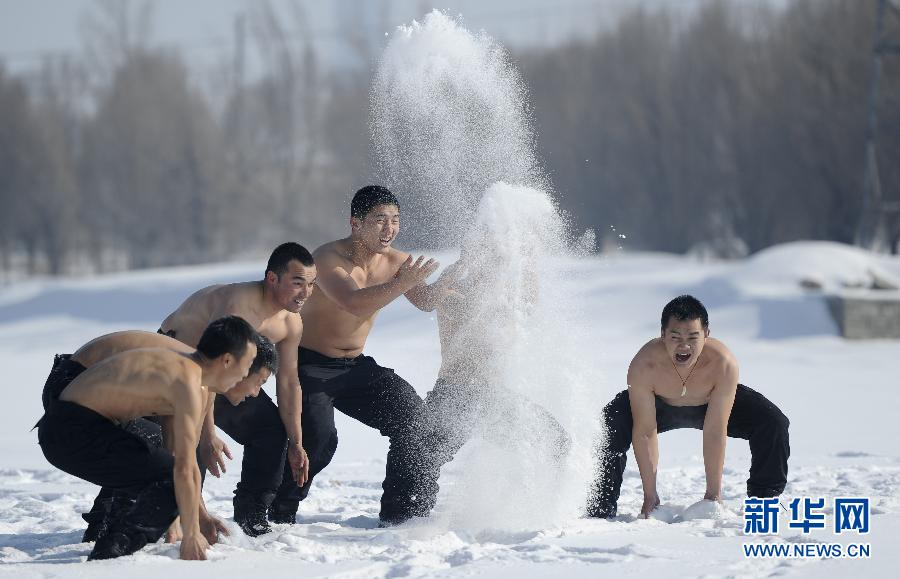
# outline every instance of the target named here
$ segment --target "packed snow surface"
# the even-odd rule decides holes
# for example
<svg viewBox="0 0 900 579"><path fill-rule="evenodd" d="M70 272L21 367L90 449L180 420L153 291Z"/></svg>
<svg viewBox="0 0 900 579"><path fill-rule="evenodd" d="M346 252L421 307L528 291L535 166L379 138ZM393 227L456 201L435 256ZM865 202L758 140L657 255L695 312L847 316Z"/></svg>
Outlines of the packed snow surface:
<svg viewBox="0 0 900 579"><path fill-rule="evenodd" d="M387 443L378 433L338 414L340 445L333 463L317 478L295 526L276 526L273 533L253 540L236 532L211 549L207 563L177 562L177 547L160 543L121 560L85 563L90 546L79 542L84 526L79 514L88 509L97 488L54 469L43 458L31 428L40 414L40 392L55 353L70 352L96 335L127 328L151 330L192 291L207 284L260 278L261 262L156 270L78 280L38 280L0 290L0 361L7 377L0 421L0 575L12 577L157 577L161 574L219 577L259 576L348 577L484 576L499 577L593 577L605 572L668 577L707 576L895 577L900 558L894 545L900 529L900 428L896 419L900 362L897 341L847 341L838 336L822 294L800 289L799 280L810 275L837 283L871 269L900 278L900 261L835 244L802 242L772 248L742 261L703 263L676 255L619 253L597 257L548 259L542 274L555 283L540 299L565 295L576 306L559 312L577 340L564 343L564 352L555 343L536 343L525 355L548 368L536 374L529 391L538 399L546 376L571 373L572 380L591 379L588 390L546 392L541 400L577 438L584 436L582 425L572 423L573 401L595 413L621 388L630 359L641 345L659 333L659 313L666 301L681 293L692 293L709 306L712 335L724 341L740 360L741 380L776 402L791 420L790 477L783 504L796 497L868 496L872 502L871 532L866 535L787 529L784 515L779 535L763 539L744 536L742 507L750 453L745 441L728 439L722 506L699 503L705 483L699 430L661 434L659 488L663 504L653 520L636 520L641 503L640 481L631 456L624 483L619 517L611 521L584 519L569 507L575 492L570 488L590 464L580 464L537 497L524 490L535 481L507 476L518 468L515 453L476 438L443 470L439 503L433 516L388 529L377 529L377 511ZM435 319L400 299L383 310L368 341L367 353L408 379L423 396L432 388L441 360ZM871 543L870 559L746 559L741 545L751 542ZM210 478L203 492L211 511L228 519L240 464L240 445L230 443L236 455L223 479ZM479 494L469 497L469 517L454 490L468 486ZM457 255L440 255L444 266Z"/></svg>

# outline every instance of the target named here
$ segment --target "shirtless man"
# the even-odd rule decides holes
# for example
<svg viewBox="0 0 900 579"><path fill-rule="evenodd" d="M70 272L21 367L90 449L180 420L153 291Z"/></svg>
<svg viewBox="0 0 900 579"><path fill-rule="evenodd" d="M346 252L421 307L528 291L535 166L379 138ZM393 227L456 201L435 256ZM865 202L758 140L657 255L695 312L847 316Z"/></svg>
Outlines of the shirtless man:
<svg viewBox="0 0 900 579"><path fill-rule="evenodd" d="M74 378L85 370L106 359L123 352L140 348L163 348L184 353L194 353L194 349L171 337L152 332L131 330L116 332L95 338L80 348L73 355L57 355L50 375L45 386L43 396L45 409ZM262 386L277 369L277 354L274 346L267 337L257 334L255 344L257 353L250 368L248 376L239 382L224 395L233 406L248 398L257 396ZM111 488L102 488L95 501L90 512L82 515L88 525L81 542L93 542L106 531L109 513L118 507L121 502L130 499L116 495ZM158 447L164 446L163 430L168 429L171 434L171 417L140 417L121 425L125 430L143 439L149 444ZM173 542L180 538L177 520L167 534L167 542ZM207 399L204 403L204 418L212 407L216 396L215 392L208 392Z"/></svg>
<svg viewBox="0 0 900 579"><path fill-rule="evenodd" d="M180 514L183 539L180 548L181 559L203 559L210 542L215 542L219 523L207 513L200 498L200 474L195 457L208 391L224 393L246 376L256 354L255 331L242 319L232 316L212 322L202 335L195 352L187 353L158 348L144 348L126 351L97 363L74 379L49 406L39 425L38 438L44 455L50 463L68 473L93 483L127 493L135 498L131 504L111 513L108 532L98 539L88 559L106 559L130 554L158 539ZM171 440L165 446L174 452L147 444L144 440L122 429L120 425L143 416L172 416Z"/></svg>
<svg viewBox="0 0 900 579"><path fill-rule="evenodd" d="M362 352L378 311L403 294L417 307L421 307L429 288L423 283L439 264L432 260L416 259L391 247L400 227L400 208L396 198L387 188L369 185L357 191L351 203L350 237L324 244L313 253L321 275L318 281L319 289L302 309L308 330L303 334L299 353L300 377L303 383L303 441L310 457L309 480L301 487L292 484L287 473L269 515L273 522L294 523L299 501L306 497L313 477L329 463L337 447L337 433L334 422L334 408L390 437L380 516L382 524L397 524L417 514L416 496L418 449L418 423L422 400L410 384Z"/></svg>
<svg viewBox="0 0 900 579"><path fill-rule="evenodd" d="M750 477L747 481L747 495L754 497L774 497L780 495L786 485L789 453L788 419L775 405L760 394L738 382L739 376L737 359L721 341L709 337L708 313L695 297L684 295L674 299L664 307L661 318L661 335L643 346L632 361L627 376L629 389L618 394L602 411L607 435L599 451L596 481L593 485L588 507L588 516L604 518L615 516L628 449L632 442L642 482L644 501L639 515L646 518L660 503L656 483L658 460L658 433L680 428L694 428L703 430L703 451L706 474L705 500L720 501L726 442L726 436L749 440L751 455Z"/></svg>
<svg viewBox="0 0 900 579"><path fill-rule="evenodd" d="M89 368L106 359L123 352L141 348L163 348L183 353L193 353L194 349L170 337L151 332L131 330L107 334L94 339L82 346L73 354L59 354L55 356L54 363L43 390L42 399L45 413L50 405L75 378ZM81 516L88 522L88 527L82 538L82 542L93 542L105 531L106 519L116 500L111 489L101 489L90 512ZM160 423L140 417L121 425L125 430L158 447L163 445ZM118 497L118 499L127 501L129 497Z"/></svg>
<svg viewBox="0 0 900 579"><path fill-rule="evenodd" d="M297 366L298 349L303 331L300 309L312 293L316 280L316 268L311 255L302 245L290 242L278 246L271 255L266 267L264 280L212 286L197 291L163 321L159 331L189 345L195 345L203 328L211 319L230 314L241 316L276 345L279 359L276 379L277 407L264 391L236 407L218 396L212 413L207 415L200 444L201 463L216 477L225 466L223 455L232 458L229 449L215 434L215 424L244 447L242 471L234 496L234 519L249 536L257 536L271 530L265 515L282 480L282 472L286 467L295 486L306 483L309 466L303 443L301 424L301 392Z"/></svg>
<svg viewBox="0 0 900 579"><path fill-rule="evenodd" d="M488 235L476 235L477 245L470 243L463 248L460 260L446 268L434 284L425 305L427 311L436 310L441 349L441 365L436 383L425 399L424 428L426 439L424 454L429 460L422 476L420 502L433 509L439 489L437 482L441 467L450 461L469 439L476 435L507 448L518 448L529 454L540 452L550 468L559 467L570 446L570 438L558 421L546 409L503 386L502 368L510 361L503 356L508 345L510 328L522 314L528 315L535 308L537 299L536 274L531 270L519 280L507 279L508 272L498 271L495 247ZM522 420L528 421L528 429L515 428Z"/></svg>

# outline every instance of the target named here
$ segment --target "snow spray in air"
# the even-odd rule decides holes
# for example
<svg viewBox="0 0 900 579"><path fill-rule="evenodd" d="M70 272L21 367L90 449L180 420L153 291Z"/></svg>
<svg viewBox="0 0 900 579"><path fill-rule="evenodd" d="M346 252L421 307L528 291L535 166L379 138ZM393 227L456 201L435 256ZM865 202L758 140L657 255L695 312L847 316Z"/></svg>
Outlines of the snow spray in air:
<svg viewBox="0 0 900 579"><path fill-rule="evenodd" d="M400 192L401 200L418 208L407 228L426 232L426 244L435 247L460 246L461 257L454 267L453 298L439 309L442 360L440 377L453 393L465 392L464 398L448 405L444 422L468 441L441 473L441 493L432 520L455 529L478 532L547 528L581 514L592 470L591 446L600 407L598 379L579 315L576 298L565 283L577 261L568 258L577 252L565 222L551 196L549 183L536 161L525 90L503 49L485 34L474 35L439 11L433 11L422 22L399 28L385 50L372 91L374 151L386 184Z"/></svg>
<svg viewBox="0 0 900 579"><path fill-rule="evenodd" d="M502 48L485 34L473 35L441 12L433 11L420 22L397 28L384 52L372 89L372 131L376 168L383 183L404 197L404 215L412 217L421 242L442 248L458 245L465 230L459 226L471 220L480 197L492 183L499 181L548 189L534 154L533 140L524 84Z"/></svg>

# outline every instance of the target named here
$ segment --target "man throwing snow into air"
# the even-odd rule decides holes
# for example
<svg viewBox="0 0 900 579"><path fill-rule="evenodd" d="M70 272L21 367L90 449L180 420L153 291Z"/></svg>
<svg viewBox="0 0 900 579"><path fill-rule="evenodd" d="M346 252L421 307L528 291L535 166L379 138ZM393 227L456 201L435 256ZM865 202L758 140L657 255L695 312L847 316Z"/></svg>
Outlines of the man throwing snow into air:
<svg viewBox="0 0 900 579"><path fill-rule="evenodd" d="M412 386L388 368L379 366L373 358L362 354L369 333L380 310L402 294L422 310L428 289L424 282L437 268L437 262L420 257L414 261L412 256L391 247L400 229L400 203L387 188L368 185L356 192L351 203L350 237L324 244L313 253L319 270L318 287L302 311L306 324L299 355L300 377L303 384L303 439L310 458L309 481L299 489L286 475L270 514L272 522L294 523L299 501L306 497L313 477L329 463L336 450L338 440L334 420L334 408L379 431L390 439L380 516L382 525L398 524L420 513L417 501L419 478L416 464L421 455L417 447L420 434L419 423L422 401Z"/></svg>
<svg viewBox="0 0 900 579"><path fill-rule="evenodd" d="M661 335L644 345L633 359L628 371L628 390L619 393L602 411L607 436L599 449L597 476L589 499L588 516L605 518L615 516L629 446L633 445L642 483L644 501L639 515L646 518L660 503L656 481L659 460L657 434L679 428L693 428L703 430L703 451L706 475L705 500L720 501L727 436L749 440L751 455L750 477L747 481L747 495L754 497L773 497L781 494L786 484L789 453L788 419L775 405L760 394L738 382L739 376L737 360L722 342L709 337L708 315L704 306L694 297L685 294L674 299L664 307L661 318Z"/></svg>

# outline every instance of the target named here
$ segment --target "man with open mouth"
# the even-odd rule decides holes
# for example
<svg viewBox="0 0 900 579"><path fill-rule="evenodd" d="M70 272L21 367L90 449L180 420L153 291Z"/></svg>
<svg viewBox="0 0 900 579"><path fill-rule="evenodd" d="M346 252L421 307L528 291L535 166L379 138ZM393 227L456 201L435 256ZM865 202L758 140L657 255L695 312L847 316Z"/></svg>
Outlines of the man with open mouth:
<svg viewBox="0 0 900 579"><path fill-rule="evenodd" d="M705 500L720 501L727 436L749 440L751 455L750 475L747 481L747 495L753 497L775 497L781 494L786 484L790 451L787 419L778 407L759 393L739 383L738 362L724 343L709 336L708 314L701 302L692 296L682 295L669 302L662 311L661 335L645 344L633 359L628 371L628 389L619 393L603 410L606 436L598 450L598 475L592 486L587 513L590 517L608 518L616 515L628 447L632 445L642 481L644 501L639 516L646 517L661 504L656 485L658 461L658 433L681 428L695 428L703 431L703 451L706 474Z"/></svg>

